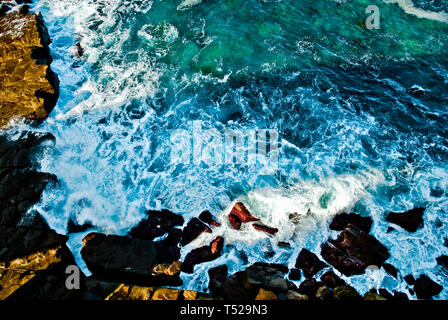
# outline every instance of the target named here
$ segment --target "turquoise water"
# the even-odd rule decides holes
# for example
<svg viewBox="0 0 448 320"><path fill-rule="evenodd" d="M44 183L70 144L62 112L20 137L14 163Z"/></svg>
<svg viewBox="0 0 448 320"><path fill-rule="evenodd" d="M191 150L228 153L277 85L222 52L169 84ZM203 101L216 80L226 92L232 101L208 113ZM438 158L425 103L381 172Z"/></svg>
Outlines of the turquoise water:
<svg viewBox="0 0 448 320"><path fill-rule="evenodd" d="M435 257L448 252L442 243L447 236L448 166L447 104L448 100L448 15L435 6L413 6L407 0L389 4L381 1L291 1L232 0L212 1L118 1L54 0L39 2L35 9L42 12L52 38L53 68L61 80L61 97L49 119L37 129L56 135L56 148L42 159L42 169L57 174L61 184L47 189L37 208L57 231L65 234L68 217L74 215L79 222L90 221L99 231L123 234L143 217L145 210L167 208L188 218L208 209L225 222L225 215L235 200L243 200L265 223L280 228L279 234L272 238L251 229L234 232L225 223L211 235L200 238L192 246L204 244L218 234L223 234L227 244L225 255L216 261L198 266L194 275L184 276L184 288L205 290L207 282L206 272L210 266L227 262L231 271L242 270L247 264L262 260L293 265L302 246L320 254L320 244L332 235L326 225L337 212L352 209L375 220L372 233L392 252L390 260L404 275L426 273L446 287L446 277L436 265ZM204 129L237 130L271 129L279 132L279 161L277 170L264 170L263 164L232 164L178 163L169 155L174 146L170 138L175 130L183 129L190 133L194 120ZM424 228L413 234L401 230L386 234L385 212L408 210L415 206L426 206ZM404 290L405 284L390 277L382 269L346 279L364 293L373 286ZM365 8L372 4L379 5L382 25L378 31L365 29ZM83 48L83 58L73 57L72 45L79 40ZM70 243L75 254L79 249L81 235L72 236ZM303 216L299 224L293 225L287 217L294 211ZM292 249L278 248L278 240L293 243ZM445 289L438 298L448 298Z"/></svg>

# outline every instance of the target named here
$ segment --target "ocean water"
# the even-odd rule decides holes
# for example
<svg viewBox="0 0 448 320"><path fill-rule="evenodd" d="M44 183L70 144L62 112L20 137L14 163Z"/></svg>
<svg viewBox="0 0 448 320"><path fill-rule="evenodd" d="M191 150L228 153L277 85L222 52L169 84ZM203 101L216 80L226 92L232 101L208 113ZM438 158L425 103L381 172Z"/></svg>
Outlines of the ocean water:
<svg viewBox="0 0 448 320"><path fill-rule="evenodd" d="M152 0L41 0L32 9L42 13L52 39L53 69L60 78L60 100L49 118L34 130L48 131L56 135L56 146L41 159L42 170L57 174L60 184L48 187L36 208L58 232L65 233L69 216L81 222L90 221L100 232L124 234L145 215L145 210L166 208L189 218L209 209L223 224L211 234L202 236L182 251L183 256L193 247L207 243L217 235L223 235L227 244L224 255L215 261L197 266L194 274L183 276L184 288L206 290L208 268L226 262L233 273L256 261L284 263L292 267L301 248L305 247L319 255L321 242L338 234L327 229L335 213L351 210L374 219L372 234L390 249L391 257L388 261L401 271L398 281L381 270L369 270L366 274L345 279L363 293L374 287L406 291L401 276L425 273L447 288L447 276L436 264L435 258L448 252L444 242L447 237L448 209L448 6L441 1L311 0ZM240 130L270 129L278 131L278 167L267 171L263 163L228 164L201 162L179 162L170 154L175 146L170 137L180 128L190 133L193 124L222 133L227 129ZM237 199L245 202L255 216L280 230L273 238L246 226L240 231L231 230L226 220L226 214ZM389 234L385 214L390 211L404 211L419 206L425 206L425 226L413 234L399 228ZM380 30L365 29L366 9L370 4L380 7ZM79 262L88 273L79 256L82 234L71 235L69 243ZM75 57L73 45L79 41L84 50L83 57ZM293 212L302 216L298 224L292 224L288 217ZM279 240L291 243L291 248L278 247ZM448 299L446 289L437 298Z"/></svg>

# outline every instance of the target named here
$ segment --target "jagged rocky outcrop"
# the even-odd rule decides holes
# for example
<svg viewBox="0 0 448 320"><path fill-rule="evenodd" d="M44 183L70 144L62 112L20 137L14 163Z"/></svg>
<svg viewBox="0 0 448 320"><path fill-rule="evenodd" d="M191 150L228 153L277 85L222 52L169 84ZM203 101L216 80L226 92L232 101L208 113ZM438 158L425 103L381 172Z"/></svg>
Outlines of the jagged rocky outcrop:
<svg viewBox="0 0 448 320"><path fill-rule="evenodd" d="M50 174L37 171L34 158L47 146L51 146L54 142L54 137L50 134L43 134L24 132L14 139L4 136L0 136L0 299L79 299L79 292L68 290L65 285L66 276L65 271L67 266L75 264L73 256L66 245L67 237L52 231L37 211L28 212L33 205L40 200L41 194L46 186L56 182L56 177Z"/></svg>
<svg viewBox="0 0 448 320"><path fill-rule="evenodd" d="M44 25L41 16L28 13L24 9L6 13L9 8L7 4L2 7L3 14L0 15L0 128L5 126L14 118L25 118L31 120L42 120L46 118L56 104L58 97L58 79L50 67L52 61L48 47L50 40L47 30Z"/></svg>
<svg viewBox="0 0 448 320"><path fill-rule="evenodd" d="M83 246L81 252L82 257L90 271L97 277L102 279L149 285L172 285L176 286L182 284L179 274L180 270L180 262L175 262L164 264L160 260L158 256L158 251L154 241L150 240L145 240L135 239L125 236L109 235L93 232L87 235L83 240Z"/></svg>
<svg viewBox="0 0 448 320"><path fill-rule="evenodd" d="M322 269L326 267L327 265L318 258L315 254L304 248L300 252L296 261L295 267L298 268L302 269L304 274L306 278L310 278L312 277L318 272Z"/></svg>
<svg viewBox="0 0 448 320"><path fill-rule="evenodd" d="M423 227L424 222L423 220L423 216L425 208L415 208L405 212L391 212L387 215L386 220L403 228L409 232L415 232L419 229Z"/></svg>
<svg viewBox="0 0 448 320"><path fill-rule="evenodd" d="M342 231L336 240L331 239L322 245L321 255L328 263L347 276L358 274L362 274L368 266L372 265L380 267L389 257L388 249L372 236L360 230L354 226L349 224L347 228Z"/></svg>

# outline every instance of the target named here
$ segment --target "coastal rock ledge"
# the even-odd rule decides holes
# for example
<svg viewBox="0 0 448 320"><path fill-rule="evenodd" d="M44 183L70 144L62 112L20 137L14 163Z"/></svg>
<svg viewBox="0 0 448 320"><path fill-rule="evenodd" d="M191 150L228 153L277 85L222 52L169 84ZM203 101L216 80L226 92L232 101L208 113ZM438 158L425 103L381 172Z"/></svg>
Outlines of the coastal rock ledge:
<svg viewBox="0 0 448 320"><path fill-rule="evenodd" d="M47 30L39 15L14 11L0 16L0 128L7 126L12 119L21 118L32 120L42 120L46 118L55 105L58 98L58 79L50 68L51 60L48 47L50 40Z"/></svg>

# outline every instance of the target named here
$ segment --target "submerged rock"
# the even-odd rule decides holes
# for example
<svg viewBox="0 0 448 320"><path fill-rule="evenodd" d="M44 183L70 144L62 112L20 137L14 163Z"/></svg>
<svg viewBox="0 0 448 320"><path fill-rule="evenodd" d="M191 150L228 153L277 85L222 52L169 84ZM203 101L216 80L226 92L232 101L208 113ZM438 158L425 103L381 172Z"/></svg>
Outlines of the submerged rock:
<svg viewBox="0 0 448 320"><path fill-rule="evenodd" d="M187 254L181 268L182 271L188 273L193 273L194 265L214 260L220 256L223 248L224 243L224 239L218 235L208 246L204 246L193 250Z"/></svg>
<svg viewBox="0 0 448 320"><path fill-rule="evenodd" d="M410 232L416 232L418 229L423 227L423 216L425 208L415 208L405 212L391 212L387 215L386 220L392 223L400 226L406 230Z"/></svg>
<svg viewBox="0 0 448 320"><path fill-rule="evenodd" d="M58 79L49 66L52 60L49 51L50 38L40 16L33 14L27 14L25 10L18 11L9 13L0 17L0 88L0 127L4 127L11 120L17 118L24 118L32 120L41 120L47 117L55 105L58 98Z"/></svg>
<svg viewBox="0 0 448 320"><path fill-rule="evenodd" d="M420 277L416 279L414 287L415 292L417 296L417 298L422 299L430 299L434 296L437 295L442 291L443 287L437 283L427 276L425 275L420 275Z"/></svg>
<svg viewBox="0 0 448 320"><path fill-rule="evenodd" d="M359 229L369 234L373 220L369 217L363 217L358 214L354 213L348 213L342 212L344 213L337 214L333 219L329 227L332 230L342 231L344 229L350 224L354 225Z"/></svg>
<svg viewBox="0 0 448 320"><path fill-rule="evenodd" d="M330 240L322 246L321 255L328 263L347 276L364 273L367 266L372 265L381 266L389 257L388 249L372 236L351 225L340 234L336 240Z"/></svg>
<svg viewBox="0 0 448 320"><path fill-rule="evenodd" d="M131 229L130 234L133 238L145 240L152 240L158 237L162 236L176 226L180 226L184 224L184 220L182 216L175 214L168 210L164 210L159 211L155 211L151 210L147 212L148 217L138 223L138 225Z"/></svg>
<svg viewBox="0 0 448 320"><path fill-rule="evenodd" d="M300 251L300 252L296 261L295 267L298 268L302 269L304 274L306 278L311 278L318 272L327 266L327 265L318 258L315 254L304 248Z"/></svg>
<svg viewBox="0 0 448 320"><path fill-rule="evenodd" d="M197 218L193 218L188 222L186 226L183 230L181 240L181 245L184 246L191 242L203 233L211 233L212 231L209 227L200 220Z"/></svg>
<svg viewBox="0 0 448 320"><path fill-rule="evenodd" d="M260 223L255 223L252 225L254 229L265 232L266 233L272 235L276 234L278 231L278 229L273 227L268 226Z"/></svg>

